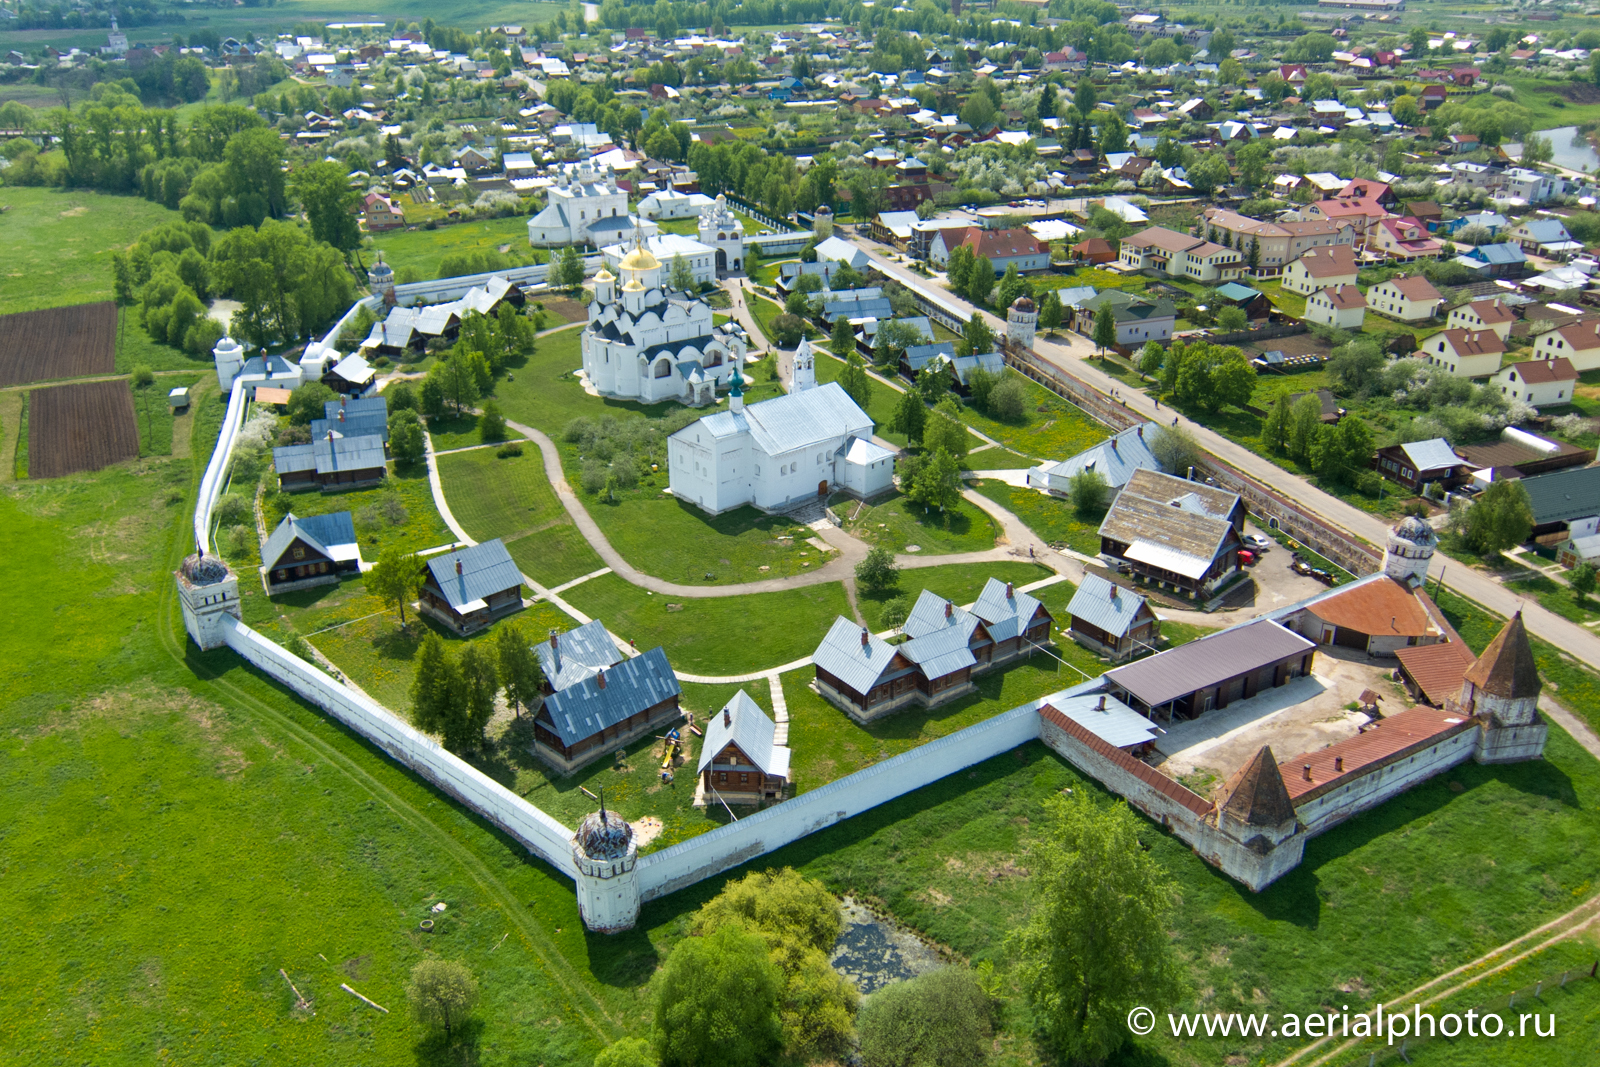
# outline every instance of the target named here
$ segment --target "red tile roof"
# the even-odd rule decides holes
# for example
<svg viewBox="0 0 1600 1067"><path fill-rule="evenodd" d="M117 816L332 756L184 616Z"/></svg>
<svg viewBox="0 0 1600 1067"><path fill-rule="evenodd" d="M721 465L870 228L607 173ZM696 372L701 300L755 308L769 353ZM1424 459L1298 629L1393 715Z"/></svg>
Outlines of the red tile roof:
<svg viewBox="0 0 1600 1067"><path fill-rule="evenodd" d="M1392 578L1363 582L1315 603L1307 609L1313 615L1333 625L1371 635L1417 637L1439 635L1441 631L1412 590Z"/></svg>
<svg viewBox="0 0 1600 1067"><path fill-rule="evenodd" d="M1365 308L1366 304L1365 298L1357 286L1350 284L1346 284L1334 287L1328 287L1322 290L1322 295L1337 309Z"/></svg>
<svg viewBox="0 0 1600 1067"><path fill-rule="evenodd" d="M1302 754L1282 764L1286 789L1298 807L1357 775L1397 761L1422 748L1435 744L1453 735L1475 727L1473 720L1424 705L1419 705L1366 727L1362 733L1322 749ZM1310 766L1310 780L1306 779L1304 767Z"/></svg>
<svg viewBox="0 0 1600 1067"><path fill-rule="evenodd" d="M1429 301L1441 299L1441 295L1426 277L1419 275L1395 277L1385 284L1406 299L1412 301Z"/></svg>
<svg viewBox="0 0 1600 1067"><path fill-rule="evenodd" d="M1505 352L1505 346L1497 334L1490 330L1472 331L1457 328L1444 330L1438 336L1459 355L1474 355L1499 354Z"/></svg>
<svg viewBox="0 0 1600 1067"><path fill-rule="evenodd" d="M1314 278L1335 277L1357 274L1356 254L1353 246L1340 244L1306 250L1297 260L1308 275Z"/></svg>
<svg viewBox="0 0 1600 1067"><path fill-rule="evenodd" d="M1113 746L1046 703L1040 708L1041 717L1122 770L1139 778L1154 789L1185 807L1198 816L1203 816L1212 812L1213 804L1120 749Z"/></svg>
<svg viewBox="0 0 1600 1067"><path fill-rule="evenodd" d="M1049 254L1049 246L1041 242L1025 229L986 230L979 227L967 227L962 230L957 244L970 246L975 253L992 259Z"/></svg>
<svg viewBox="0 0 1600 1067"><path fill-rule="evenodd" d="M1411 678L1427 701L1437 706L1458 694L1466 671L1476 662L1476 658L1465 644L1456 639L1429 645L1401 648L1396 651L1403 672Z"/></svg>
<svg viewBox="0 0 1600 1067"><path fill-rule="evenodd" d="M1568 382L1577 380L1578 373L1570 361L1565 356L1551 360L1531 360L1512 364L1512 368L1527 384L1542 384L1556 382Z"/></svg>

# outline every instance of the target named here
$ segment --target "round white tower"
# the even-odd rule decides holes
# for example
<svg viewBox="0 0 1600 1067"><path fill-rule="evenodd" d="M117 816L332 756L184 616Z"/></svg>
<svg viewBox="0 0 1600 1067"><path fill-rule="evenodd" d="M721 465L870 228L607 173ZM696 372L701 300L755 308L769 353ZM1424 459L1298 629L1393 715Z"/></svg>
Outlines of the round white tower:
<svg viewBox="0 0 1600 1067"><path fill-rule="evenodd" d="M185 626L190 637L203 650L215 649L225 644L222 617L229 614L236 620L241 618L237 577L220 557L198 552L185 558L175 574Z"/></svg>
<svg viewBox="0 0 1600 1067"><path fill-rule="evenodd" d="M1413 516L1408 516L1400 521L1389 533L1384 558L1384 572L1396 580L1415 586L1425 581L1429 565L1438 544L1438 538L1426 520Z"/></svg>
<svg viewBox="0 0 1600 1067"><path fill-rule="evenodd" d="M831 237L833 233L834 216L829 205L819 205L814 214L813 232L815 240L819 242Z"/></svg>
<svg viewBox="0 0 1600 1067"><path fill-rule="evenodd" d="M810 338L802 340L795 354L790 389L791 394L805 391L816 387L815 358Z"/></svg>
<svg viewBox="0 0 1600 1067"><path fill-rule="evenodd" d="M598 932L615 933L631 929L637 920L641 898L636 872L637 846L631 826L617 814L606 812L602 804L601 810L585 816L573 838L572 853L577 872L576 881L577 898L581 916L587 929Z"/></svg>
<svg viewBox="0 0 1600 1067"><path fill-rule="evenodd" d="M394 272L384 261L380 251L375 262L368 272L369 288L373 294L382 298L392 296L394 285Z"/></svg>
<svg viewBox="0 0 1600 1067"><path fill-rule="evenodd" d="M1034 301L1027 294L1016 298L1007 313L1007 336L1010 341L1028 350L1033 346L1038 316Z"/></svg>
<svg viewBox="0 0 1600 1067"><path fill-rule="evenodd" d="M233 380L242 370L245 359L243 346L226 334L217 344L213 351L220 388L224 396L230 392Z"/></svg>

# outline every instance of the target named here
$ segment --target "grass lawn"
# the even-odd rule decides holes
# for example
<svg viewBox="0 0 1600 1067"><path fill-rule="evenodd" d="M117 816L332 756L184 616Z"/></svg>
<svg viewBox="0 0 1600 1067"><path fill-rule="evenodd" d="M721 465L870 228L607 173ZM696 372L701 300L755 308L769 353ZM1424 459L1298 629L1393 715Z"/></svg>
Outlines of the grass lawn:
<svg viewBox="0 0 1600 1067"><path fill-rule="evenodd" d="M203 357L194 357L181 348L154 341L140 322L137 308L118 308L118 328L114 366L116 373L128 374L137 366L143 365L154 371L183 371L192 370L214 373L214 360L209 352Z"/></svg>
<svg viewBox="0 0 1600 1067"><path fill-rule="evenodd" d="M606 574L575 587L563 596L578 610L603 621L612 633L643 650L662 645L674 669L693 674L732 675L768 669L811 655L837 615L851 615L842 584L831 583L739 597L675 599L631 585L615 574Z"/></svg>
<svg viewBox="0 0 1600 1067"><path fill-rule="evenodd" d="M192 388L202 380L200 375L163 376L145 389L130 388L133 396L135 420L139 437L139 452L140 456L171 455L173 450L174 413L167 400L167 395L171 389L187 386Z"/></svg>
<svg viewBox="0 0 1600 1067"><path fill-rule="evenodd" d="M961 468L969 470L1006 470L1027 469L1038 465L1037 459L1014 452L1002 447L988 447L978 451L970 452L961 462Z"/></svg>
<svg viewBox="0 0 1600 1067"><path fill-rule="evenodd" d="M1006 561L970 564L950 564L901 570L897 587L877 593L858 588L858 601L863 615L874 632L884 630L881 615L884 603L893 598L904 596L910 604L914 604L922 590L926 589L959 605L971 604L991 577L1023 586L1051 576L1054 572L1042 564Z"/></svg>
<svg viewBox="0 0 1600 1067"><path fill-rule="evenodd" d="M961 417L970 427L1021 454L1051 460L1068 458L1108 437L1106 427L1076 407L1028 379L1008 370L1007 377L1022 381L1026 391L1027 403L1021 420L1015 423L998 421L965 403L961 403Z"/></svg>
<svg viewBox="0 0 1600 1067"><path fill-rule="evenodd" d="M6 186L0 193L0 203L8 208L0 217L0 235L4 235L8 251L4 286L0 288L0 314L112 299L111 256L132 244L145 231L180 218L178 213L139 197L107 195L88 191Z"/></svg>
<svg viewBox="0 0 1600 1067"><path fill-rule="evenodd" d="M763 262L750 273L750 278L756 285L768 288L775 288L780 272L781 263L800 262L792 257Z"/></svg>
<svg viewBox="0 0 1600 1067"><path fill-rule="evenodd" d="M870 384L870 392L866 412L874 421L876 435L901 448L907 447L908 441L904 434L888 429L902 393L874 379ZM836 381L845 367L845 362L830 354L816 365L817 379L820 384ZM985 442L970 433L967 438L968 449L976 448ZM897 383L904 386L903 380L896 379Z"/></svg>
<svg viewBox="0 0 1600 1067"><path fill-rule="evenodd" d="M987 550L994 547L1000 529L993 519L966 500L959 501L956 507L946 512L930 512L896 492L873 506L859 506L854 500L843 503L841 513L848 518L844 528L868 544L885 546L895 553L905 552L910 545L920 546L920 551L927 554L941 554Z"/></svg>
<svg viewBox="0 0 1600 1067"><path fill-rule="evenodd" d="M1099 527L1104 515L1081 516L1070 502L1030 488L1013 486L996 479L983 479L970 484L975 490L1012 512L1034 533L1051 544L1063 545L1092 556L1100 551Z"/></svg>
<svg viewBox="0 0 1600 1067"><path fill-rule="evenodd" d="M753 294L747 294L747 305L769 346L778 348L778 343L772 333L771 324L774 319L784 313L782 306L766 298ZM816 339L822 337L822 333L807 321L804 336Z"/></svg>
<svg viewBox="0 0 1600 1067"><path fill-rule="evenodd" d="M495 251L509 244L508 257L523 264L549 261L549 252L528 247L527 216L513 216L506 218L442 225L435 229L401 229L373 235L372 248L383 253L385 260L397 274L407 268L415 270L422 281L437 278L440 264L446 255L459 252ZM371 252L363 252L364 259L371 261Z"/></svg>

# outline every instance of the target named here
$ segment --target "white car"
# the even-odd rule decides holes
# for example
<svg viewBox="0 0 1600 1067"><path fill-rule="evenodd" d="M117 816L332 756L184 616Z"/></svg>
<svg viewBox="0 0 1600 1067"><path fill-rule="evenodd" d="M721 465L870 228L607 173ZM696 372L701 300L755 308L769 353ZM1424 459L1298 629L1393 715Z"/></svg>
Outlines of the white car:
<svg viewBox="0 0 1600 1067"><path fill-rule="evenodd" d="M1275 543L1269 538L1260 534L1245 534L1242 539L1244 547L1256 552L1264 552L1270 550Z"/></svg>

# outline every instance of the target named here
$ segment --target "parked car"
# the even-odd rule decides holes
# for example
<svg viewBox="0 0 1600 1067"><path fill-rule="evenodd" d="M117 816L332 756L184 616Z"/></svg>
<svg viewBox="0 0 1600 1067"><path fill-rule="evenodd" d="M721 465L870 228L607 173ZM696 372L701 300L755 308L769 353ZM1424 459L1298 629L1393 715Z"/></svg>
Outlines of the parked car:
<svg viewBox="0 0 1600 1067"><path fill-rule="evenodd" d="M1242 541L1246 548L1258 553L1262 553L1270 550L1274 543L1271 539L1263 535L1251 533L1243 536Z"/></svg>
<svg viewBox="0 0 1600 1067"><path fill-rule="evenodd" d="M1241 549L1238 553L1238 558L1241 565L1247 567L1254 565L1257 561L1259 557L1255 553L1248 549Z"/></svg>

